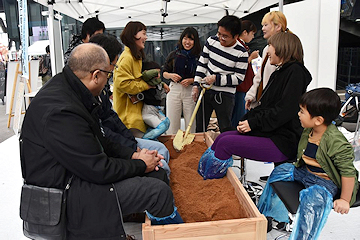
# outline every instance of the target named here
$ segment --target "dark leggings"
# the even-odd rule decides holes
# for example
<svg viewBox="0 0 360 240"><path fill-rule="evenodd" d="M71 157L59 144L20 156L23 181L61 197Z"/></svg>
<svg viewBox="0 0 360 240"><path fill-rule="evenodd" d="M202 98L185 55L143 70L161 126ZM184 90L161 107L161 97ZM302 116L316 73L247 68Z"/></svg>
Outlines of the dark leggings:
<svg viewBox="0 0 360 240"><path fill-rule="evenodd" d="M220 134L216 139L211 148L211 149L215 151L215 157L216 157L224 161L234 155L246 158L253 160L268 162L283 162L288 159L275 145L270 138L250 136L241 134L236 131L229 131Z"/></svg>

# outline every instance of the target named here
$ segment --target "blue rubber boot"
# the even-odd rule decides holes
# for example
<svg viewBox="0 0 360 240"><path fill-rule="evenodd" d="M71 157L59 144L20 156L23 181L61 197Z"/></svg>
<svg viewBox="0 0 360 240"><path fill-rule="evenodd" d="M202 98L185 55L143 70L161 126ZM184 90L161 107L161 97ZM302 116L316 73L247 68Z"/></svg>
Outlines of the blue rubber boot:
<svg viewBox="0 0 360 240"><path fill-rule="evenodd" d="M147 211L145 211L148 217L153 225L158 225L173 224L177 224L184 223L184 222L181 217L179 213L178 212L176 207L174 207L174 211L170 216L162 217L163 218L156 217L152 215Z"/></svg>
<svg viewBox="0 0 360 240"><path fill-rule="evenodd" d="M170 121L168 117L166 117L156 128L152 129L144 134L143 139L155 140L156 139L162 134L169 129Z"/></svg>
<svg viewBox="0 0 360 240"><path fill-rule="evenodd" d="M198 169L198 173L202 176L204 180L209 179L215 179L221 178L225 176L228 168L233 165L233 160L231 156L229 159L224 160L218 159L215 155L215 151L213 150L209 147L202 156L199 162Z"/></svg>

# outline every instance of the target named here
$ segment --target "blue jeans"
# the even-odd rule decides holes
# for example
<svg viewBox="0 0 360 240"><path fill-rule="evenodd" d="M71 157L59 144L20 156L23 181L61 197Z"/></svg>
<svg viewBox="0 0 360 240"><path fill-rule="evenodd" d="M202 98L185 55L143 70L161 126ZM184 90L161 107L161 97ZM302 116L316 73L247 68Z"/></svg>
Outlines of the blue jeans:
<svg viewBox="0 0 360 240"><path fill-rule="evenodd" d="M317 176L311 173L307 170L305 166L297 168L295 167L293 172L294 180L302 183L305 187L306 188L308 188L314 185L317 185L325 187L327 191L329 191L333 198L338 193L339 189L332 180L327 180Z"/></svg>
<svg viewBox="0 0 360 240"><path fill-rule="evenodd" d="M162 167L166 172L169 178L170 172L171 172L169 167L168 164L170 157L169 151L163 143L153 140L142 139L140 138L135 138L135 139L137 142L137 146L141 149L145 148L151 150L157 150L160 155L164 156L164 160L161 160L161 161L163 165Z"/></svg>

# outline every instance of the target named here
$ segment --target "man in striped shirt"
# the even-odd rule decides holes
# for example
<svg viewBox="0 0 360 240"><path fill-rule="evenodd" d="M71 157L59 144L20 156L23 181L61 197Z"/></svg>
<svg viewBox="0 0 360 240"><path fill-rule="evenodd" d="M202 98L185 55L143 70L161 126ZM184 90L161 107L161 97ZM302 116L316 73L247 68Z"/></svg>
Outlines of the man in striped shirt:
<svg viewBox="0 0 360 240"><path fill-rule="evenodd" d="M216 36L212 36L208 38L198 63L194 80L193 95L194 102L198 97L201 83L208 85L212 85L211 89L206 91L196 118L197 122L196 127L196 132L202 132L207 129L203 125L207 126L213 110L215 110L221 133L231 126L231 120L232 112L234 107L235 99L236 86L243 82L248 63L248 52L237 40L241 31L241 21L238 17L229 15L222 18L218 23L218 31ZM202 109L204 109L204 118Z"/></svg>

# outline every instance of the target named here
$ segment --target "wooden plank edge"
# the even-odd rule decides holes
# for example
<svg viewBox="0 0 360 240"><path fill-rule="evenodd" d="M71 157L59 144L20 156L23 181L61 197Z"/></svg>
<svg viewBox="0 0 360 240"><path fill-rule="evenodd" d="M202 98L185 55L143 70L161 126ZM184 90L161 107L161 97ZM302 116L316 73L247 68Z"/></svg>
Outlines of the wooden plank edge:
<svg viewBox="0 0 360 240"><path fill-rule="evenodd" d="M247 202L248 204L246 209L249 211L247 212L251 215L248 217L258 217L262 215L258 210L256 206L244 188L231 167L227 171L227 175L226 175L233 186L236 194L239 199L239 202Z"/></svg>
<svg viewBox="0 0 360 240"><path fill-rule="evenodd" d="M263 220L258 218L243 218L241 219L236 219L216 221L201 222L181 224L157 225L150 226L143 224L143 232L144 230L143 236L144 240L148 240L153 238L160 239L180 239L185 238L189 236L198 237L221 236L225 236L228 234L245 234L249 233L255 236L265 236L265 238L257 237L252 239L266 240L266 229L263 229L264 224L259 224L258 222ZM152 238L148 238L149 235ZM151 236L148 234L151 233Z"/></svg>

